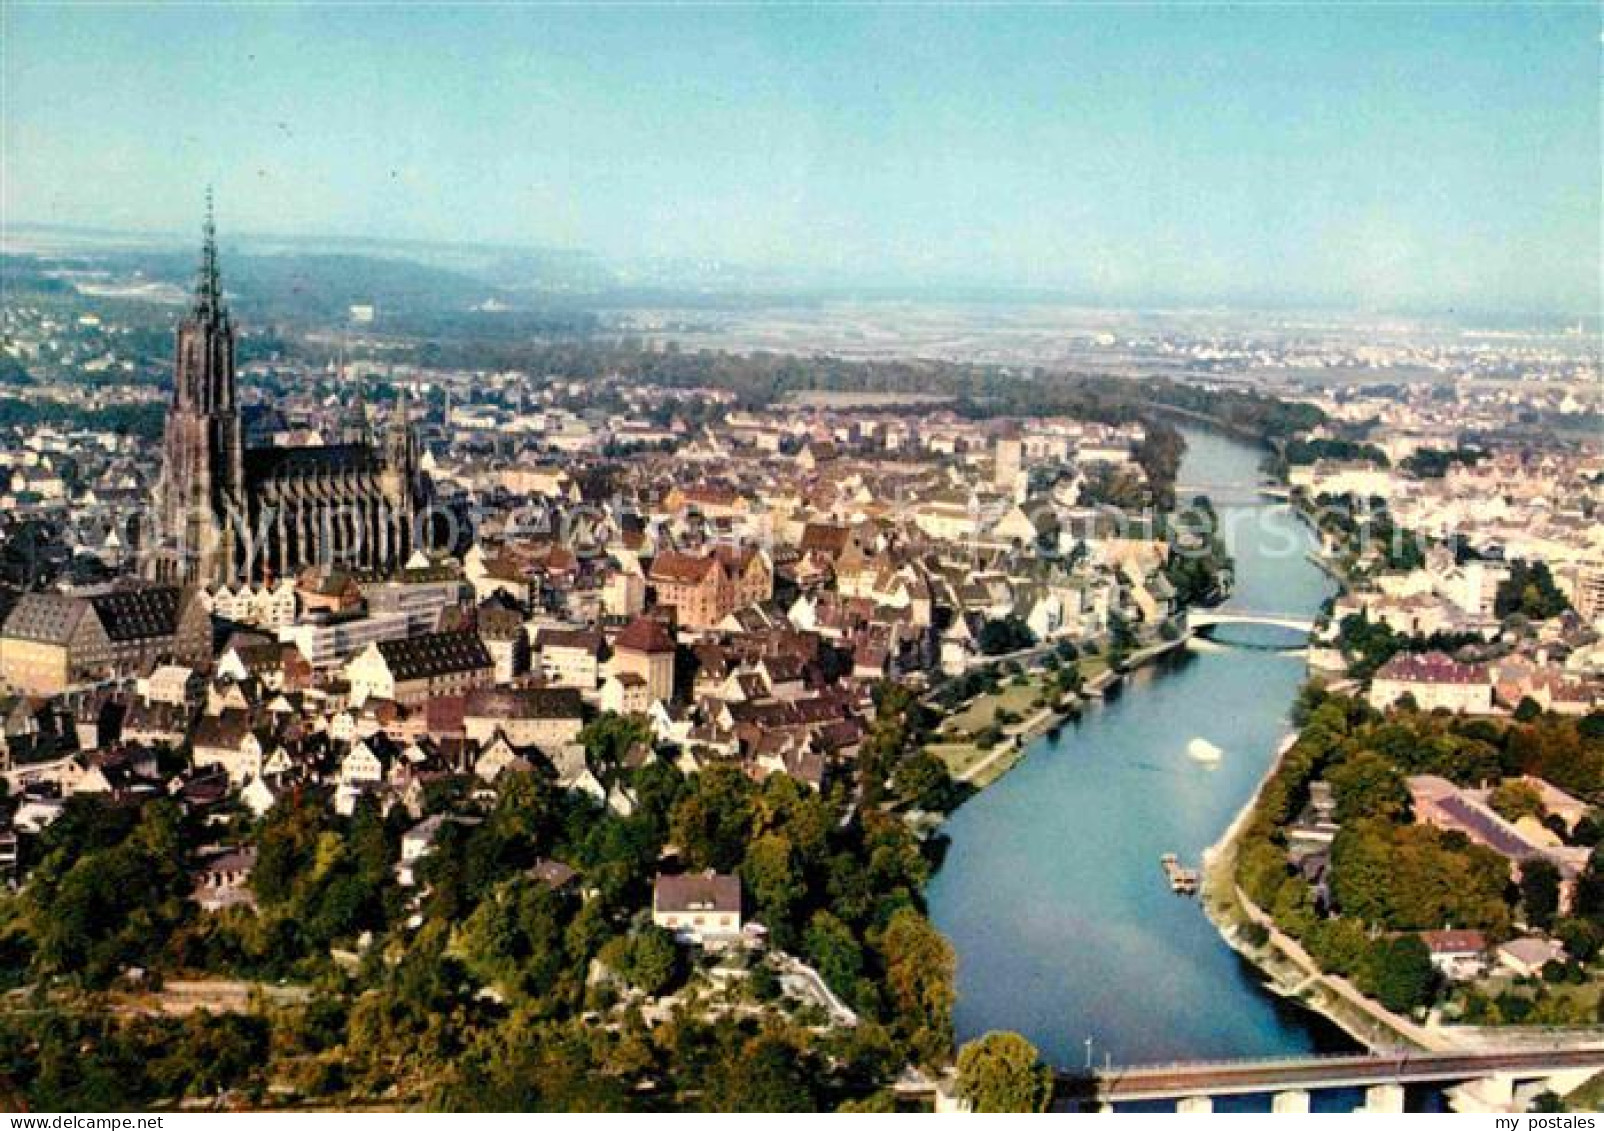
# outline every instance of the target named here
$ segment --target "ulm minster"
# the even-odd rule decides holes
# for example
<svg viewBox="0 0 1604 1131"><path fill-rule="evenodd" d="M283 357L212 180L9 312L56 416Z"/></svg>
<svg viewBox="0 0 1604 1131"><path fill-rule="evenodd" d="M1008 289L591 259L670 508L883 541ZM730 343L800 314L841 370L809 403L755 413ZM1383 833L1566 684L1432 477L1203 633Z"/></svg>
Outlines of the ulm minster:
<svg viewBox="0 0 1604 1131"><path fill-rule="evenodd" d="M148 576L165 583L227 585L291 576L301 568L337 562L348 567L388 572L407 560L414 544L416 519L426 500L417 444L409 423L404 397L398 396L383 442L294 447L245 447L235 369L235 330L224 296L209 194L204 241L193 306L177 328L172 402L165 423L161 476L156 488L149 544L144 551Z"/></svg>

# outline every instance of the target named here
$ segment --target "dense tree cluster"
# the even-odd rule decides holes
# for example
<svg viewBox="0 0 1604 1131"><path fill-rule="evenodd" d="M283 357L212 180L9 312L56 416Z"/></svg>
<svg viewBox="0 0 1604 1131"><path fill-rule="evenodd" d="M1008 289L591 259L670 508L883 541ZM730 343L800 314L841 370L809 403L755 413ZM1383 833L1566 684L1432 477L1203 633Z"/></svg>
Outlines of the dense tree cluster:
<svg viewBox="0 0 1604 1131"><path fill-rule="evenodd" d="M1330 867L1332 896L1341 912L1387 930L1414 931L1452 926L1484 929L1501 936L1509 931L1512 911L1503 899L1510 872L1508 862L1490 849L1468 843L1461 834L1445 832L1429 825L1397 824L1383 819L1365 818L1344 825L1333 844Z"/></svg>
<svg viewBox="0 0 1604 1131"><path fill-rule="evenodd" d="M1133 454L1135 462L1142 470L1151 489L1151 503L1162 511L1173 510L1176 501L1175 488L1186 443L1177 430L1164 422L1154 422L1146 428L1143 440L1137 445Z"/></svg>
<svg viewBox="0 0 1604 1131"><path fill-rule="evenodd" d="M587 1110L629 1106L808 1107L871 1096L904 1063L944 1064L952 1055L953 954L923 913L922 892L932 866L895 807L942 802L950 783L941 764L922 751L923 709L907 688L887 683L859 761L866 804L853 805L847 788L823 796L781 773L757 783L737 768L715 766L687 777L658 759L626 770L622 755L650 737L637 723L603 717L582 734L602 774L629 787L638 804L626 818L535 773L503 773L489 798L474 800L468 782L436 784L424 804L445 818L429 852L413 864L420 887L400 888L395 873L401 833L414 820L398 808L386 818L368 801L341 818L317 790L288 795L259 822L238 813L229 831L258 852L250 883L256 905L205 914L189 898L195 849L218 830L190 824L173 801L128 806L75 798L42 839L24 892L0 903L0 952L15 975L93 993L134 967L169 976L220 976L322 987L313 1005L272 1013L271 1055L217 1085L232 1088L287 1072L305 1094L377 1095L392 1084L414 1101L466 1107L506 1101ZM646 917L653 879L670 844L682 868L730 871L742 879L747 915L766 926L771 944L805 958L862 1020L855 1032L822 1035L790 1023L784 1010L759 1009L750 1023L701 1021L693 1008L669 1026L642 1026L636 1006L646 999L697 993L685 950ZM56 1095L47 1043L6 1045L30 1094ZM186 1094L160 1076L128 1081L122 1096L135 1106ZM774 974L759 961L749 972L747 991L760 1008L780 997ZM143 1031L114 1024L101 1032L109 1067ZM571 884L548 884L532 866L545 859L561 860L578 873ZM625 1025L596 1026L596 1011Z"/></svg>
<svg viewBox="0 0 1604 1131"><path fill-rule="evenodd" d="M1338 624L1337 646L1345 658L1349 675L1356 679L1367 679L1389 660L1402 653L1420 653L1434 651L1453 653L1462 647L1484 644L1483 638L1473 633L1433 633L1425 636L1399 633L1383 622L1370 620L1363 612L1344 617Z"/></svg>
<svg viewBox="0 0 1604 1131"><path fill-rule="evenodd" d="M1240 387L1209 387L1171 382L1158 377L1133 383L1150 402L1202 418L1244 436L1266 442L1283 440L1314 429L1326 420L1324 412L1316 406L1303 402L1288 402L1258 390Z"/></svg>
<svg viewBox="0 0 1604 1131"><path fill-rule="evenodd" d="M1216 604L1229 595L1233 581L1233 563L1221 534L1219 520L1211 501L1205 495L1194 496L1186 508L1165 518L1165 535L1172 548L1165 567L1165 576L1175 590L1175 599L1186 608Z"/></svg>
<svg viewBox="0 0 1604 1131"><path fill-rule="evenodd" d="M989 656L1004 655L1029 648L1036 643L1036 638L1024 619L1016 614L1011 614L1005 617L986 621L979 634L978 643L982 653Z"/></svg>
<svg viewBox="0 0 1604 1131"><path fill-rule="evenodd" d="M1128 512L1146 512L1157 507L1156 493L1150 480L1133 467L1100 463L1091 465L1083 470L1079 493L1079 503L1085 507L1108 508Z"/></svg>
<svg viewBox="0 0 1604 1131"><path fill-rule="evenodd" d="M1420 449L1400 462L1401 469L1419 478L1443 478L1454 465L1473 466L1481 460L1485 453L1472 448L1459 448L1450 450Z"/></svg>
<svg viewBox="0 0 1604 1131"><path fill-rule="evenodd" d="M1501 618L1519 614L1531 620L1545 620L1559 615L1571 609L1569 601L1555 583L1547 563L1516 560L1510 564L1510 575L1500 584L1495 596L1494 613Z"/></svg>
<svg viewBox="0 0 1604 1131"><path fill-rule="evenodd" d="M21 900L21 918L31 945L33 966L41 974L75 974L92 984L104 983L126 967L156 964L169 934L191 914L179 808L171 802L154 802L137 811L115 808L96 799L74 797L41 839L40 857Z"/></svg>
<svg viewBox="0 0 1604 1131"><path fill-rule="evenodd" d="M118 404L101 407L91 407L46 400L0 399L0 429L19 428L35 428L42 425L52 425L64 428L114 432L152 441L160 440L166 416L166 405L157 403Z"/></svg>
<svg viewBox="0 0 1604 1131"><path fill-rule="evenodd" d="M1313 500L1312 508L1304 499L1305 509L1311 513L1321 533L1337 542L1358 562L1373 561L1386 570L1409 572L1425 565L1425 542L1421 535L1396 525L1383 498L1362 499L1350 494L1339 495L1321 494Z"/></svg>
<svg viewBox="0 0 1604 1131"><path fill-rule="evenodd" d="M1509 936L1516 922L1553 930L1575 955L1591 957L1604 941L1604 857L1595 849L1593 863L1579 881L1570 919L1559 919L1558 871L1540 861L1524 864L1520 885L1512 884L1509 861L1459 834L1412 822L1406 776L1435 774L1468 786L1527 775L1538 776L1593 802L1604 798L1604 720L1544 716L1526 723L1396 711L1384 716L1360 701L1310 687L1301 695L1295 715L1301 732L1262 791L1239 844L1236 876L1244 892L1304 945L1325 970L1343 974L1393 1009L1411 1009L1429 1002L1435 990L1429 962L1415 932L1446 927L1479 928L1495 941ZM1325 877L1328 902L1289 862L1284 829L1308 803L1310 783L1324 779L1331 787L1340 828L1331 849ZM1521 815L1544 816L1530 806L1536 791L1505 783L1493 792L1494 804ZM1601 830L1585 820L1574 831L1554 822L1549 826L1575 844L1596 845Z"/></svg>
<svg viewBox="0 0 1604 1131"><path fill-rule="evenodd" d="M16 357L8 354L0 354L0 385L16 387L30 385L34 383L33 379L23 364Z"/></svg>
<svg viewBox="0 0 1604 1131"><path fill-rule="evenodd" d="M959 1096L970 1103L975 1112L1044 1112L1051 1095L1052 1079L1050 1070L1040 1062L1038 1050L1026 1039L1015 1033L994 1031L964 1045L957 1058Z"/></svg>
<svg viewBox="0 0 1604 1131"><path fill-rule="evenodd" d="M1384 452L1374 445L1360 441L1336 438L1300 438L1287 441L1282 448L1283 457L1289 466L1309 465L1321 460L1334 460L1346 462L1366 462L1384 468L1390 466L1390 462Z"/></svg>
<svg viewBox="0 0 1604 1131"><path fill-rule="evenodd" d="M246 1014L211 1015L203 1011L181 1017L42 1010L0 1013L0 1105L9 1110L72 1111L110 1111L135 1110L181 1099L206 1099L232 1089L259 1103L266 1095L270 1027L262 1017Z"/></svg>

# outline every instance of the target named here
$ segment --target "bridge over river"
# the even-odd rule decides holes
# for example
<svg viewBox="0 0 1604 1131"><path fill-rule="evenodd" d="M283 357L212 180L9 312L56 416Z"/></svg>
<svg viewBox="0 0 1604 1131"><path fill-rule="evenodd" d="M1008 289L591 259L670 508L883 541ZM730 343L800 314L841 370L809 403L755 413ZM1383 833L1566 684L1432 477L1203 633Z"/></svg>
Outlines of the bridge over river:
<svg viewBox="0 0 1604 1131"><path fill-rule="evenodd" d="M1457 1111L1521 1111L1540 1091L1568 1092L1604 1068L1604 1043L1572 1046L1441 1052L1408 1051L1366 1054L1186 1062L1115 1067L1089 1072L1059 1072L1057 1080L1059 1101L1068 1106L1093 1103L1104 1106L1174 1100L1181 1111L1209 1111L1216 1097L1261 1095L1273 1097L1272 1110L1283 1112L1309 1111L1311 1091L1364 1088L1366 1112L1403 1111L1405 1085L1445 1086L1449 1102Z"/></svg>
<svg viewBox="0 0 1604 1131"><path fill-rule="evenodd" d="M1311 618L1285 613L1228 608L1194 610L1188 614L1187 622L1190 629L1196 633L1224 625L1243 625L1273 627L1309 634L1314 630L1314 622Z"/></svg>
<svg viewBox="0 0 1604 1131"><path fill-rule="evenodd" d="M1178 483L1175 488L1175 497L1183 507L1199 496L1207 497L1214 508L1238 510L1269 507L1284 508L1290 503L1290 491L1283 487L1266 484L1251 486L1238 483L1200 481Z"/></svg>
<svg viewBox="0 0 1604 1131"><path fill-rule="evenodd" d="M1314 623L1312 619L1291 614L1231 608L1193 610L1188 615L1186 625L1188 635L1198 642L1207 641L1209 649L1238 648L1293 654L1304 653L1308 647L1307 637L1313 632ZM1303 635L1304 639L1295 643L1274 642L1266 643L1235 640L1220 641L1214 635L1218 627L1235 625L1274 628Z"/></svg>

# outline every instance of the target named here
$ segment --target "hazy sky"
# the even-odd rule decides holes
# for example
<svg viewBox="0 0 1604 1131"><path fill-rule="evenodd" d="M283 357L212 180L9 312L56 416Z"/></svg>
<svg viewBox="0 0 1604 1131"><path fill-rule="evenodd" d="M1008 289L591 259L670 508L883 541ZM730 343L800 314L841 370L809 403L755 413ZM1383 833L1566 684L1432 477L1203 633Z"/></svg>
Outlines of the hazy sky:
<svg viewBox="0 0 1604 1131"><path fill-rule="evenodd" d="M193 231L205 182L215 183L224 231L414 237L575 247L621 258L684 257L804 270L815 278L1048 286L1110 300L1318 301L1335 305L1598 310L1600 249L1600 17L1598 7L1014 7L671 7L35 6L3 4L3 206L6 219Z"/></svg>

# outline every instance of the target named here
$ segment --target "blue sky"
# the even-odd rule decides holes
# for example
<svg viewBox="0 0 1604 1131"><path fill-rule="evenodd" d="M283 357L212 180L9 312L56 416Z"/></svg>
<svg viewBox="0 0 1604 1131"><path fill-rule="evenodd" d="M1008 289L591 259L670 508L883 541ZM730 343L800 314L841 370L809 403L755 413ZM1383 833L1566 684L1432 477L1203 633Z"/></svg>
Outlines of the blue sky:
<svg viewBox="0 0 1604 1131"><path fill-rule="evenodd" d="M3 206L6 219L193 231L203 184L215 183L224 230L503 242L589 249L614 258L692 258L785 269L816 279L1048 287L1107 301L1313 302L1346 308L1467 307L1597 312L1600 244L1600 18L1597 6L1505 7L704 7L36 6L8 3L3 20Z"/></svg>

